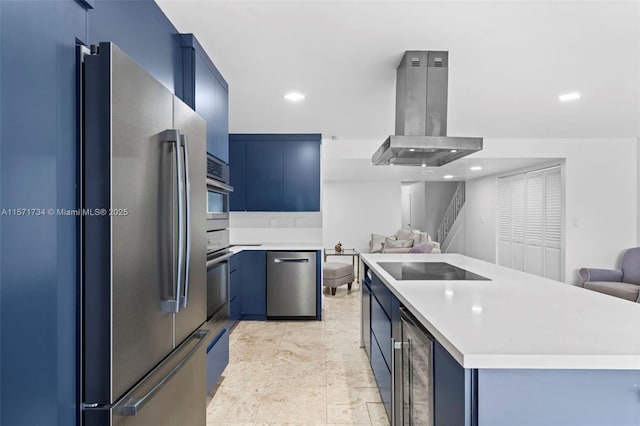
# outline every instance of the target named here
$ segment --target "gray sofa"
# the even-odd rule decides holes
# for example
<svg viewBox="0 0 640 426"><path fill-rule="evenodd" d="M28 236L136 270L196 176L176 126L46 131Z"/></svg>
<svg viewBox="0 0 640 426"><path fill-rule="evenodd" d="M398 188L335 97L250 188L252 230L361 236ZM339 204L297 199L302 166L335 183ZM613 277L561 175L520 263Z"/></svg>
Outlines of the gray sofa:
<svg viewBox="0 0 640 426"><path fill-rule="evenodd" d="M579 273L583 281L584 288L596 291L628 300L640 303L640 247L627 249L623 256L620 270L608 269L584 268L580 269Z"/></svg>
<svg viewBox="0 0 640 426"><path fill-rule="evenodd" d="M407 228L402 228L394 235L387 236L378 234L371 234L371 239L369 243L369 247L370 253L441 253L440 244L432 239L428 233L413 229Z"/></svg>

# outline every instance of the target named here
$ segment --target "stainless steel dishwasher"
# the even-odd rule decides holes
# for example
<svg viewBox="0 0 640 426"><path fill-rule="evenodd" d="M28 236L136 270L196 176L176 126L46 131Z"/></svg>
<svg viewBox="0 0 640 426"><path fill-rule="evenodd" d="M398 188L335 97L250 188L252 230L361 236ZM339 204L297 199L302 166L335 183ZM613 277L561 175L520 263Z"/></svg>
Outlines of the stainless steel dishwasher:
<svg viewBox="0 0 640 426"><path fill-rule="evenodd" d="M316 319L317 286L316 279L316 252L308 252L298 251L294 252L278 251L267 251L267 318L272 319Z"/></svg>

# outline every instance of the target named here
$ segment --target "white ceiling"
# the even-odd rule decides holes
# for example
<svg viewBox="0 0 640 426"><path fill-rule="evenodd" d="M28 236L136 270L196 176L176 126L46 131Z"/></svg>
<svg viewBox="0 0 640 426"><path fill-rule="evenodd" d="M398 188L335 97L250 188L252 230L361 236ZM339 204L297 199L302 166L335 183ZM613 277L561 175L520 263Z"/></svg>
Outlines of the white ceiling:
<svg viewBox="0 0 640 426"><path fill-rule="evenodd" d="M156 0L180 32L193 32L230 84L230 131L237 133L283 133L310 132L323 134L323 181L442 180L445 174L455 175L454 180L463 180L546 164L559 159L493 158L469 157L439 168L371 166L370 156L394 129L396 68L405 50L449 50L449 76L448 134L454 136L482 136L486 139L505 138L530 139L561 138L634 138L640 135L640 1L552 0L450 1L315 1L311 0L281 1L228 1ZM296 104L283 100L283 94L294 90L306 94L306 101ZM583 99L570 103L559 103L557 95L578 90ZM482 165L482 172L469 171L470 165Z"/></svg>
<svg viewBox="0 0 640 426"><path fill-rule="evenodd" d="M450 50L449 93L449 135L528 138L567 137L638 137L640 118L640 7L637 1L301 1L220 1L156 0L180 32L193 32L230 84L230 132L320 132L327 138L335 134L344 139L372 139L382 141L394 130L395 68L405 50ZM281 97L291 89L307 94L304 103L291 104ZM583 99L572 103L559 103L558 94L580 90Z"/></svg>
<svg viewBox="0 0 640 426"><path fill-rule="evenodd" d="M472 158L466 157L440 167L390 166L374 166L369 159L331 159L323 161L323 181L388 181L392 180L401 181L449 181L443 177L449 175L453 176L452 181L466 181L490 175L507 174L512 171L526 169L541 168L547 165L560 163L561 159L547 158L503 158L499 159L489 158ZM483 169L479 171L469 170L471 166L479 166Z"/></svg>

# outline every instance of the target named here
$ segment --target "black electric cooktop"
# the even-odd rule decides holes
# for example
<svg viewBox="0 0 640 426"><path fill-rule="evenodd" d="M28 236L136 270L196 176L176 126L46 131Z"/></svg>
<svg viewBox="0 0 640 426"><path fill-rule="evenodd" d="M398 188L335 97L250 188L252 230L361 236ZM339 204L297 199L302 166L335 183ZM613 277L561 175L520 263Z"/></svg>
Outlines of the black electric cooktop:
<svg viewBox="0 0 640 426"><path fill-rule="evenodd" d="M382 262L377 263L396 280L459 280L490 281L490 279L444 262Z"/></svg>

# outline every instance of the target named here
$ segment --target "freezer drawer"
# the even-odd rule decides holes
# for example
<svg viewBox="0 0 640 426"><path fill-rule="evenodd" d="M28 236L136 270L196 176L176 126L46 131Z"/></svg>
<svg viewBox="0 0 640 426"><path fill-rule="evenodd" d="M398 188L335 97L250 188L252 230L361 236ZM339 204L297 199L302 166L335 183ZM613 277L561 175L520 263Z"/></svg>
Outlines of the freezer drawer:
<svg viewBox="0 0 640 426"><path fill-rule="evenodd" d="M316 309L317 286L316 279L316 252L298 252L268 251L267 256L267 318L316 318Z"/></svg>
<svg viewBox="0 0 640 426"><path fill-rule="evenodd" d="M88 407L83 410L84 426L172 426L183 425L204 426L206 422L205 367L205 349L203 344L210 333L206 330L199 330L189 338L164 361L109 409L93 408Z"/></svg>

